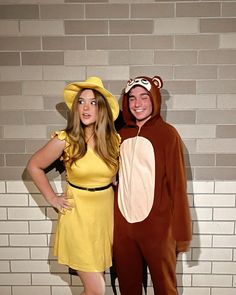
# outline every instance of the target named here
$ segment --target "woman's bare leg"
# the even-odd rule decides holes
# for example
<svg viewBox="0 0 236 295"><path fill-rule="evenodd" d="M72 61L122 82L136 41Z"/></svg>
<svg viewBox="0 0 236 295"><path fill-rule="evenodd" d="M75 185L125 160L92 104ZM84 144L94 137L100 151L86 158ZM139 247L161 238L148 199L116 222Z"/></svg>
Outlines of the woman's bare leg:
<svg viewBox="0 0 236 295"><path fill-rule="evenodd" d="M104 273L98 272L85 272L77 271L80 278L82 282L84 287L84 292L80 294L83 295L104 295L105 293L105 280Z"/></svg>

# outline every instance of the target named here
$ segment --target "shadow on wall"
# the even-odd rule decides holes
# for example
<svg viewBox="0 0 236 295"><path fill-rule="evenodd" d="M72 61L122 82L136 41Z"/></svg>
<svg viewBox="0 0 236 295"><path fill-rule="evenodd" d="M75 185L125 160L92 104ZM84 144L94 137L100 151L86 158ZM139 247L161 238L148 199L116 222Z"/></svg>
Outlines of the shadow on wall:
<svg viewBox="0 0 236 295"><path fill-rule="evenodd" d="M75 291L71 286L71 278L68 267L58 264L56 258L53 254L54 236L55 236L58 214L57 210L50 206L39 192L32 193L32 184L30 176L25 168L23 172L21 177L30 195L30 196L41 211L45 217L45 221L51 221L51 233L49 228L44 231L43 233L40 229L40 234L45 234L49 237L47 247L49 249L48 254L47 261L50 270L50 274L53 275L60 276L61 280L65 282L71 290L71 294L74 295L78 293L78 286ZM66 177L65 174L65 169L62 161L59 158L44 170L52 186L54 191L59 194L64 191L63 185L64 185ZM62 103L57 104L55 108L59 112L61 116L67 120L67 116L68 110L66 104L62 102ZM39 145L38 149L42 148ZM59 187L54 182L55 180Z"/></svg>
<svg viewBox="0 0 236 295"><path fill-rule="evenodd" d="M179 295L183 294L183 287L185 286L184 279L184 274L188 274L188 269L186 272L184 268L184 262L187 268L191 268L196 266L199 264L200 250L200 240L199 235L194 235L194 239L190 245L190 249L187 253L183 253L178 255L176 272L177 276L177 282ZM191 212L192 222L192 229L193 227L193 221L195 226L194 228L196 232L199 232L198 228L199 229L197 221L197 215L196 210L194 207L194 191L192 182L194 178L192 174L191 164L190 157L188 150L185 144L183 142L183 148L185 164L187 180L188 182L188 188L189 204ZM163 89L162 92L162 117L166 122L167 114L167 100L171 98L167 90ZM197 248L197 252L195 251L195 255L193 258L193 249ZM190 272L191 274L191 269Z"/></svg>
<svg viewBox="0 0 236 295"><path fill-rule="evenodd" d="M184 274L186 274L189 272L184 270L184 262L187 268L191 268L197 266L199 263L200 249L200 242L199 235L195 235L190 247L189 251L186 253L179 254L177 260L177 269L176 267L177 282L179 295L183 294L183 288L185 284L184 281ZM190 205L192 221L192 226L194 220L195 227L195 231L199 232L198 231L197 219L197 215L196 211L194 207L194 194L193 187L192 183L194 178L192 174L191 164L190 157L188 150L185 144L183 142L183 148L185 163L187 177L188 185L189 205ZM165 89L161 89L162 99L162 110L161 114L164 121L166 121L168 109L167 106L167 102L170 98L170 93ZM194 248L199 250L197 253L195 251L195 258L192 253Z"/></svg>

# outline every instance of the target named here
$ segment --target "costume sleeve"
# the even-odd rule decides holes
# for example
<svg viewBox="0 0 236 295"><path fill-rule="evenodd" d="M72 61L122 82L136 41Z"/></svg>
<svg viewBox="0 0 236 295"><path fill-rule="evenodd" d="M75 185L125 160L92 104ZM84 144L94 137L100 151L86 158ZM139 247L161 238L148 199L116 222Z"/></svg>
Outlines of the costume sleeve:
<svg viewBox="0 0 236 295"><path fill-rule="evenodd" d="M166 165L167 167L167 175L170 194L172 201L173 206L172 210L173 218L172 223L172 227L173 235L176 241L177 245L176 252L183 252L187 251L192 237L191 222L190 213L187 195L186 181L186 177L184 161L182 147L182 142L176 130L176 133L168 148L166 157L167 161Z"/></svg>
<svg viewBox="0 0 236 295"><path fill-rule="evenodd" d="M61 160L68 160L69 158L69 149L70 145L68 136L66 132L67 131L61 130L63 131L55 131L51 134L51 138L53 138L57 137L59 140L64 141L65 141L66 145L65 144L64 152L61 158Z"/></svg>

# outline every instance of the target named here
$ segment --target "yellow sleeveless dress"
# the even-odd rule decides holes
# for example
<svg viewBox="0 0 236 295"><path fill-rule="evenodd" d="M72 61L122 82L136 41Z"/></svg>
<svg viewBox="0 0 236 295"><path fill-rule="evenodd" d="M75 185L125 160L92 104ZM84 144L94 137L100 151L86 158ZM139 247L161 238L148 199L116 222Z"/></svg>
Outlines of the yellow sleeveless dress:
<svg viewBox="0 0 236 295"><path fill-rule="evenodd" d="M69 199L69 201L73 206L72 210L66 210L64 215L59 212L54 248L54 255L57 256L59 264L64 264L76 270L87 272L102 272L109 268L112 264L113 223L113 213L114 195L112 186L104 190L92 192L78 189L67 184L65 192ZM109 169L100 157L89 147L87 152L83 158L79 160L71 166L65 165L68 180L73 184L84 187L97 187L104 186L112 182L114 176L116 171ZM61 140L65 140L66 144L64 151L64 157L69 156L70 152L70 144L67 135L65 131L58 131L53 134L53 137L57 137Z"/></svg>

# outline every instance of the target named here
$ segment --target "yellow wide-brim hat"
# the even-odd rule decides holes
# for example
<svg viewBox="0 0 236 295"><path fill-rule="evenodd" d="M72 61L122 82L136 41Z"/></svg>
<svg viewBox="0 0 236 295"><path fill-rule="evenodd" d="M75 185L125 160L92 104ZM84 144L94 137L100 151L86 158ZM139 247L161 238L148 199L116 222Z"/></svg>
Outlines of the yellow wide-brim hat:
<svg viewBox="0 0 236 295"><path fill-rule="evenodd" d="M73 108L72 107L73 102L77 94L80 90L84 88L93 89L97 91L102 94L107 101L111 109L113 117L114 122L117 118L119 114L119 105L117 100L115 96L110 93L109 91L104 88L102 81L99 77L90 77L85 80L86 81L80 82L74 82L67 85L64 90L64 99L69 109Z"/></svg>

